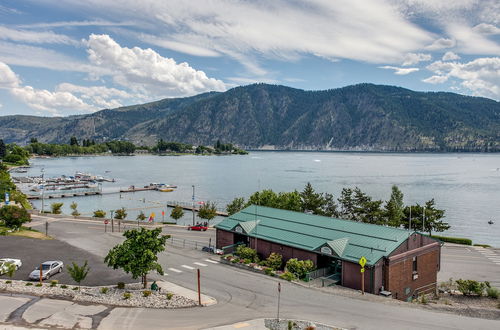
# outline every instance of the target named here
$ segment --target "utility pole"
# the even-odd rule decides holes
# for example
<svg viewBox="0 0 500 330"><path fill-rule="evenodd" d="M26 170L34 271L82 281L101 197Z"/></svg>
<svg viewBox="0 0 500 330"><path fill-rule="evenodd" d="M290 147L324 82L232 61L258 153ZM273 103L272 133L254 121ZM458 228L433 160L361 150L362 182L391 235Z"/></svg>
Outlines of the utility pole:
<svg viewBox="0 0 500 330"><path fill-rule="evenodd" d="M197 276L198 292L198 301L200 306L202 305L201 300L201 293L200 276L200 270L198 267L197 272Z"/></svg>
<svg viewBox="0 0 500 330"><path fill-rule="evenodd" d="M195 223L195 209L194 211L195 203L195 187L196 186L192 185L192 215L193 219L192 217L192 224L194 227Z"/></svg>
<svg viewBox="0 0 500 330"><path fill-rule="evenodd" d="M44 184L44 168L42 168L41 171L42 172L41 177L42 196L42 201L41 212L43 215L44 211L44 191L45 187Z"/></svg>
<svg viewBox="0 0 500 330"><path fill-rule="evenodd" d="M412 208L410 204L409 220L409 230L411 233L411 219L412 221L411 212Z"/></svg>
<svg viewBox="0 0 500 330"><path fill-rule="evenodd" d="M114 231L114 227L113 212L115 211L111 210L110 209L111 219L111 227L113 233Z"/></svg>
<svg viewBox="0 0 500 330"><path fill-rule="evenodd" d="M49 226L48 221L46 221L45 226L45 235L48 236L48 228Z"/></svg>
<svg viewBox="0 0 500 330"><path fill-rule="evenodd" d="M425 232L425 207L424 205L423 212L423 219L422 228L422 232Z"/></svg>
<svg viewBox="0 0 500 330"><path fill-rule="evenodd" d="M280 298L281 288L281 284L282 283L278 282L278 302L277 315L278 329L279 327L279 321L280 305Z"/></svg>

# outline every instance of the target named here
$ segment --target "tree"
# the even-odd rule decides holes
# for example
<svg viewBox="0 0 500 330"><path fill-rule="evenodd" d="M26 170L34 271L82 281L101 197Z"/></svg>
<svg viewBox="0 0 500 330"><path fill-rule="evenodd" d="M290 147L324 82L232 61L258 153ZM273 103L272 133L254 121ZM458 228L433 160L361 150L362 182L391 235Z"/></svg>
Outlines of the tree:
<svg viewBox="0 0 500 330"><path fill-rule="evenodd" d="M0 220L3 220L5 226L9 228L15 229L19 229L23 224L27 222L31 222L31 216L24 208L20 208L16 206L12 205L4 205L0 210Z"/></svg>
<svg viewBox="0 0 500 330"><path fill-rule="evenodd" d="M198 212L198 217L199 217L208 221L208 222L217 216L217 209L215 203L209 201L205 203L200 208Z"/></svg>
<svg viewBox="0 0 500 330"><path fill-rule="evenodd" d="M404 206L403 199L404 195L396 185L393 185L390 200L386 202L385 208L387 219L387 225L395 227L400 227L402 220L404 217Z"/></svg>
<svg viewBox="0 0 500 330"><path fill-rule="evenodd" d="M70 145L73 146L78 146L79 144L77 138L74 136L73 135L70 139Z"/></svg>
<svg viewBox="0 0 500 330"><path fill-rule="evenodd" d="M142 228L138 229L127 230L123 235L126 239L122 244L117 245L110 250L104 260L108 265L114 269L122 268L127 273L131 273L133 280L140 276L145 289L147 286L147 274L151 271L156 271L163 276L163 270L161 266L158 262L158 253L164 251L166 242L170 235L161 235L162 229L158 228L151 230Z"/></svg>
<svg viewBox="0 0 500 330"><path fill-rule="evenodd" d="M341 195L338 199L339 204L340 202L341 209L340 213L342 218L349 219L354 219L355 217L355 206L352 194L353 194L353 190L350 188L343 188L341 194Z"/></svg>
<svg viewBox="0 0 500 330"><path fill-rule="evenodd" d="M316 193L310 182L308 182L303 190L300 194L301 200L301 207L303 212L311 211L314 215L318 213L323 204L323 200L321 194Z"/></svg>
<svg viewBox="0 0 500 330"><path fill-rule="evenodd" d="M7 266L6 273L7 275L11 281L14 275L17 270L17 266L12 262L8 262L10 263L6 263L6 268ZM12 286L12 283L11 284Z"/></svg>
<svg viewBox="0 0 500 330"><path fill-rule="evenodd" d="M243 197L240 197L233 199L233 201L226 206L226 211L227 211L229 216L234 214L242 210L244 207L245 202Z"/></svg>
<svg viewBox="0 0 500 330"><path fill-rule="evenodd" d="M5 143L4 143L3 139L0 139L0 159L1 159L5 157L7 152Z"/></svg>
<svg viewBox="0 0 500 330"><path fill-rule="evenodd" d="M106 216L106 212L102 210L99 209L99 210L94 211L94 212L93 216L97 218L104 218Z"/></svg>
<svg viewBox="0 0 500 330"><path fill-rule="evenodd" d="M30 140L30 144L37 143L38 143L38 142L37 138L31 138Z"/></svg>
<svg viewBox="0 0 500 330"><path fill-rule="evenodd" d="M184 211L182 207L178 205L176 205L172 211L170 215L170 217L176 221L184 216Z"/></svg>
<svg viewBox="0 0 500 330"><path fill-rule="evenodd" d="M139 211L141 212L137 215L136 220L140 221L144 221L146 218L146 217L143 211Z"/></svg>
<svg viewBox="0 0 500 330"><path fill-rule="evenodd" d="M122 208L115 211L115 215L114 218L120 220L122 220L126 218L127 214L124 207L122 207Z"/></svg>
<svg viewBox="0 0 500 330"><path fill-rule="evenodd" d="M60 214L62 213L61 209L63 205L63 203L52 203L51 206L51 210L53 214Z"/></svg>
<svg viewBox="0 0 500 330"><path fill-rule="evenodd" d="M435 209L435 203L434 199L430 199L432 200L427 201L425 205L424 216L425 214L424 230L430 234L428 235L432 235L432 231L438 232L442 232L450 228L450 225L442 220L440 219L444 218L445 210Z"/></svg>
<svg viewBox="0 0 500 330"><path fill-rule="evenodd" d="M74 262L72 262L72 266L67 266L67 268L68 272L73 280L78 283L79 288L80 287L80 283L85 279L88 274L90 270L90 266L89 268L88 265L87 259L82 266L77 266L79 265Z"/></svg>
<svg viewBox="0 0 500 330"><path fill-rule="evenodd" d="M80 214L77 209L78 205L76 202L73 202L70 204L70 208L73 210L71 214L75 217L79 216Z"/></svg>

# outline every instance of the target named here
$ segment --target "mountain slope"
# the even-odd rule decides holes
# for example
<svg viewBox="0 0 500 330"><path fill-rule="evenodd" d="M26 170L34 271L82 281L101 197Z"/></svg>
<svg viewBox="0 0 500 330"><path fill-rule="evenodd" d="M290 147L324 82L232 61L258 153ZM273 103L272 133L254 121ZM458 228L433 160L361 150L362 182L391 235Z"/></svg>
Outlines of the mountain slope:
<svg viewBox="0 0 500 330"><path fill-rule="evenodd" d="M280 149L340 150L421 151L500 151L500 103L492 100L449 93L434 93L416 92L398 87L363 84L323 91L304 91L283 86L256 84L232 89L222 93L210 93L184 99L169 99L142 105L102 111L89 115L60 118L43 118L18 116L0 117L0 137L10 141L23 142L34 136L44 141L55 142L67 141L71 135L99 140L116 138L129 139L139 144L153 144L158 138L194 144L212 144L218 139L249 148L272 147Z"/></svg>

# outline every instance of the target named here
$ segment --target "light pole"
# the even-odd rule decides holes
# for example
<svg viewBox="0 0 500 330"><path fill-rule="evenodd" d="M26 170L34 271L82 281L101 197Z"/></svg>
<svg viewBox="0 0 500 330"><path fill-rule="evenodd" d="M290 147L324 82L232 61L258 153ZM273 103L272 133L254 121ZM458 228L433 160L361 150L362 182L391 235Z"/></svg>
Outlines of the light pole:
<svg viewBox="0 0 500 330"><path fill-rule="evenodd" d="M195 209L194 211L195 203L195 187L196 186L192 185L192 223L193 227L195 224Z"/></svg>
<svg viewBox="0 0 500 330"><path fill-rule="evenodd" d="M44 168L42 168L41 171L42 175L41 173L41 179L42 195L42 203L41 212L43 215L44 211L44 187L45 189L44 182Z"/></svg>

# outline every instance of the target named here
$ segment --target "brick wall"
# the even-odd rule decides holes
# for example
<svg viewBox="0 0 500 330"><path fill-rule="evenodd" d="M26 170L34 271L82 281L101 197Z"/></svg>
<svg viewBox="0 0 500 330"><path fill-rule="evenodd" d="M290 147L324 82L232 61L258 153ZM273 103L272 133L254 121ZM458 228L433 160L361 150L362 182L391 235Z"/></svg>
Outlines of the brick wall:
<svg viewBox="0 0 500 330"><path fill-rule="evenodd" d="M218 229L216 229L216 246L218 249L222 249L222 247L234 244L234 234L231 232L226 231Z"/></svg>
<svg viewBox="0 0 500 330"><path fill-rule="evenodd" d="M440 246L437 242L422 247L389 257L386 262L385 269L385 284L386 290L391 291L394 298L401 300L406 300L414 294L426 292L432 292L436 289L437 273L439 268L440 254ZM413 258L417 257L417 272L418 278L414 280L413 265Z"/></svg>
<svg viewBox="0 0 500 330"><path fill-rule="evenodd" d="M317 264L317 254L312 252L299 249L263 240L259 239L258 238L257 243L255 238L250 238L250 247L257 250L260 259L264 259L268 257L272 252L279 253L283 258L283 265L288 260L292 258L296 258L300 260L312 260L315 265Z"/></svg>

